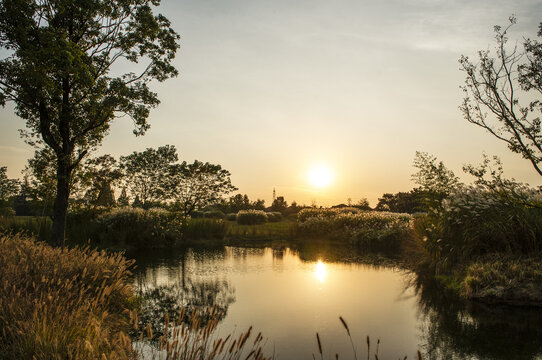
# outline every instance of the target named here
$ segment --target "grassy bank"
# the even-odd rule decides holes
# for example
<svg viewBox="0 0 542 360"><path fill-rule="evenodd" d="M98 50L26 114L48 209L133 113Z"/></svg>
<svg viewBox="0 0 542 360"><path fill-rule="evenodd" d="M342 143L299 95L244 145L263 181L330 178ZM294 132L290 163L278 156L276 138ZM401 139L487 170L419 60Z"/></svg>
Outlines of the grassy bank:
<svg viewBox="0 0 542 360"><path fill-rule="evenodd" d="M112 254L86 249L66 249L54 248L24 236L1 236L0 244L0 359L70 359L74 360L107 359L125 360L147 358L161 358L166 354L171 360L220 359L242 359L263 360L268 358L263 355L264 339L260 333L254 336L251 328L238 334L227 334L222 339L215 334L220 318L213 309L201 315L199 309L187 314L183 310L170 320L168 316L159 320L166 336L154 340L151 324L141 324L137 315L140 299L136 298L130 285L131 279L130 267L132 263L119 253Z"/></svg>
<svg viewBox="0 0 542 360"><path fill-rule="evenodd" d="M129 311L135 309L135 298L128 283L130 262L119 254L108 255L94 250L66 249L54 249L42 243L36 243L32 239L22 236L3 236L0 240L0 329L0 359L97 359L105 355L107 359L127 359L131 354L130 341L126 335L130 325Z"/></svg>
<svg viewBox="0 0 542 360"><path fill-rule="evenodd" d="M304 209L298 215L298 236L305 238L318 237L348 243L368 252L400 253L401 244L410 231L412 217L407 214L399 214L386 212L366 211L355 208L341 208L337 209Z"/></svg>

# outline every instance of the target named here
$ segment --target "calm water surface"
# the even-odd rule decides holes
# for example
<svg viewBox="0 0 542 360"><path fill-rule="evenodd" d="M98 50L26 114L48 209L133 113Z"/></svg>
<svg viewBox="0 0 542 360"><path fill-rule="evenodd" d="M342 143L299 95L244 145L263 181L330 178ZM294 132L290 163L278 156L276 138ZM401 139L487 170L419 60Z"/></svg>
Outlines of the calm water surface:
<svg viewBox="0 0 542 360"><path fill-rule="evenodd" d="M366 336L370 335L373 353L376 349L376 340L380 338L379 355L380 359L415 358L416 350L420 349L429 359L542 359L542 312L538 309L521 309L467 305L458 302L427 284L420 284L414 275L396 268L363 264L349 251L338 254L331 248L308 248L296 250L287 247L278 249L267 248L263 249L224 247L216 249L189 249L173 252L128 254L137 260L136 282L139 292L154 295L154 309L148 310L150 319L163 316L160 307L171 309L180 306L218 306L223 317L220 327L220 334L243 331L251 325L268 339L266 347L270 355L274 351L277 359L312 359L312 354L317 352L315 333L320 333L326 358L339 354L342 359L353 358L351 345L339 320L340 315L347 321L353 335L359 358L367 358Z"/></svg>

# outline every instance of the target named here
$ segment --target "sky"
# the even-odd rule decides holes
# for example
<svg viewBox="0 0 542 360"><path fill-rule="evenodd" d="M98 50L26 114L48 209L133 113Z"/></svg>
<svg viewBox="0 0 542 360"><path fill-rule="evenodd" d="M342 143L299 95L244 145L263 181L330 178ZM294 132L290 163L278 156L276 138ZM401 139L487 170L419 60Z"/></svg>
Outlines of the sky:
<svg viewBox="0 0 542 360"><path fill-rule="evenodd" d="M425 151L435 156L467 182L473 180L461 171L463 164L480 164L483 153L501 157L506 175L535 186L542 185L542 181L528 162L487 133L464 119L458 107L463 97L461 88L466 75L460 71L458 59L463 54L475 59L477 51L493 48L493 25L507 25L509 15L516 15L519 23L509 32L512 41L535 36L542 18L542 1L528 0L384 0L380 1L350 0L325 1L321 0L275 1L250 0L164 0L157 10L168 18L181 37L180 48L174 63L179 70L179 77L151 85L162 102L150 115L151 128L143 138L132 135L133 124L129 118L117 118L97 155L108 153L116 157L168 144L175 145L182 160L190 162L196 159L220 165L231 172L232 183L251 199L262 198L270 205L273 192L299 204L330 205L367 198L373 207L382 193L411 190L415 185L411 180L415 151ZM24 121L13 115L13 105L7 105L0 113L0 166L8 166L9 177L18 177L34 150L19 137L17 129L24 128ZM332 181L325 187L317 188L307 180L314 166L326 166L332 173Z"/></svg>

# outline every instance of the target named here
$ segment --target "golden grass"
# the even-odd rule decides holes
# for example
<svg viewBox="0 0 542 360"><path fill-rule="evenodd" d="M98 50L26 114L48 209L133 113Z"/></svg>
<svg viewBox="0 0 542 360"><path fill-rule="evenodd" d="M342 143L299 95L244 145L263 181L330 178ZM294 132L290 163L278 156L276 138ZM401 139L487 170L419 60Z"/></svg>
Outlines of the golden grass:
<svg viewBox="0 0 542 360"><path fill-rule="evenodd" d="M186 322L185 309L181 310L177 320L171 321L166 314L164 321L165 327L164 335L158 338L158 348L150 348L145 346L145 337L152 339L152 329L148 326L145 334L141 334L140 341L134 346L140 358L149 359L190 360L237 360L241 359L248 360L265 360L270 359L263 354L264 340L261 332L251 339L253 332L251 327L237 336L230 334L225 337L216 336L217 327L220 320L215 306L210 312L210 320L201 316L198 308L194 310Z"/></svg>
<svg viewBox="0 0 542 360"><path fill-rule="evenodd" d="M132 289L128 284L130 262L120 254L110 255L90 249L66 249L54 248L20 235L4 235L0 240L0 359L126 359L132 355L130 340L124 331L128 329L130 320L129 311L134 301Z"/></svg>

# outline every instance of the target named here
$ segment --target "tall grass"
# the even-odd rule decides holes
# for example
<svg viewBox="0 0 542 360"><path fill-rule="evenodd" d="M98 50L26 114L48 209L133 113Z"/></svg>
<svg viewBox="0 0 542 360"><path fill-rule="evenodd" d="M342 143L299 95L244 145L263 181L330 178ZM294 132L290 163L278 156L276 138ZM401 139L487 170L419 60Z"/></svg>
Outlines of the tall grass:
<svg viewBox="0 0 542 360"><path fill-rule="evenodd" d="M170 247L175 245L181 241L182 233L182 228L181 223L175 213L162 209L152 209L146 210L126 207L118 209L105 213L97 218L96 222L98 226L99 233L94 236L100 243L140 248L151 248Z"/></svg>
<svg viewBox="0 0 542 360"><path fill-rule="evenodd" d="M448 270L462 264L466 264L478 257L494 253L521 256L542 256L542 208L531 205L537 203L542 204L538 195L533 194L528 204L522 201L518 201L504 194L472 186L459 189L442 202L441 206L428 213L423 220L423 226L419 227L417 233L430 255L434 266L440 270Z"/></svg>
<svg viewBox="0 0 542 360"><path fill-rule="evenodd" d="M157 347L149 347L145 340L154 338L150 325L140 336L140 341L136 343L134 347L140 358L145 359L192 360L265 360L269 358L264 355L265 340L260 332L254 337L252 326L237 336L233 333L221 338L216 335L220 318L216 312L216 308L212 309L209 317L200 315L200 311L196 309L190 314L186 315L183 307L177 319L171 320L167 314L164 320L165 327L164 334L158 340Z"/></svg>
<svg viewBox="0 0 542 360"><path fill-rule="evenodd" d="M217 240L223 240L227 232L227 224L224 220L220 219L206 218L198 218L194 219L189 219L183 227L182 232L183 240L189 242L199 240L208 240L212 239Z"/></svg>
<svg viewBox="0 0 542 360"><path fill-rule="evenodd" d="M262 224L268 222L268 216L264 211L260 210L242 210L237 213L237 223L241 225L249 225Z"/></svg>
<svg viewBox="0 0 542 360"><path fill-rule="evenodd" d="M119 254L109 254L87 249L65 249L53 248L24 236L10 235L0 237L0 359L96 359L104 357L108 359L127 359L131 354L130 340L125 333L129 327L129 311L134 308L135 300L129 281L131 262Z"/></svg>
<svg viewBox="0 0 542 360"><path fill-rule="evenodd" d="M52 225L52 220L48 217L15 216L13 217L0 217L0 232L11 234L24 234L28 236L34 236L43 241L49 241L51 237Z"/></svg>
<svg viewBox="0 0 542 360"><path fill-rule="evenodd" d="M371 211L364 211L353 208L342 208L340 209L304 209L298 215L298 231L300 235L315 237L324 237L338 240L347 241L363 249L370 251L399 251L402 239L410 232L412 216L405 214L401 214Z"/></svg>
<svg viewBox="0 0 542 360"><path fill-rule="evenodd" d="M344 318L340 315L339 319L346 332L352 348L352 356L351 358L355 360L362 359L362 354L360 353L358 358L358 352L356 347L349 327L347 323ZM369 336L366 335L365 342L362 346L366 345L367 350L366 355L367 360L374 358L375 360L379 360L380 339L377 339L376 346L374 352L371 351L371 340ZM323 360L325 351L324 345L319 333L316 333L316 342L319 356L321 360ZM423 360L422 353L418 350L415 357L419 360ZM336 353L334 357L335 359L344 358L341 354ZM313 352L312 356L314 360L316 358ZM403 360L407 360L407 356L404 356ZM401 357L398 359L401 360Z"/></svg>

